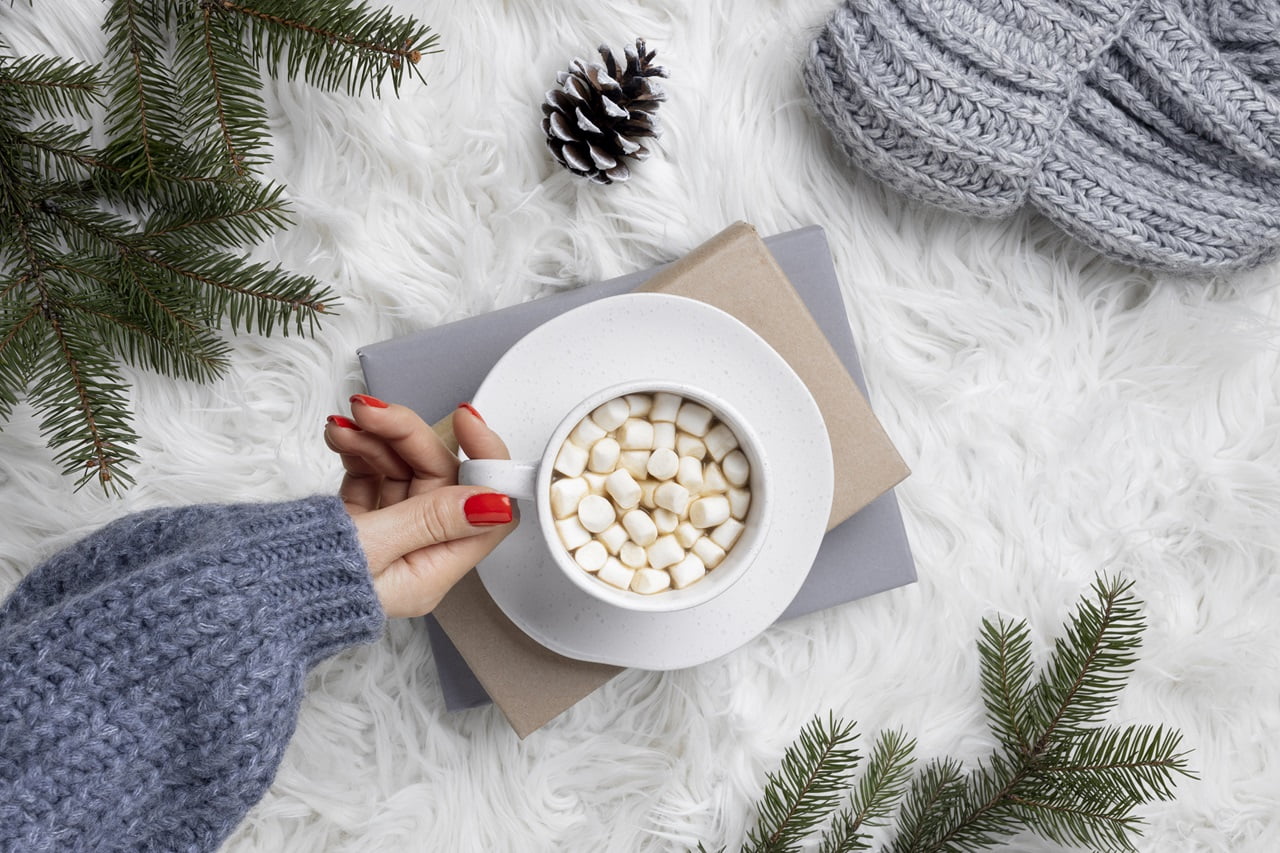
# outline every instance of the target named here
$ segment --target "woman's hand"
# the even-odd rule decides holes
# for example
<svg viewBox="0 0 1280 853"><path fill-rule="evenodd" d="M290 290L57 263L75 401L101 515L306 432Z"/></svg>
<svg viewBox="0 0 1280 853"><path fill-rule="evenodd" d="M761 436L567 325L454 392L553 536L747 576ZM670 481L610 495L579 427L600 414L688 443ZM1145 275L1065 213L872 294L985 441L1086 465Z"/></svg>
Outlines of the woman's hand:
<svg viewBox="0 0 1280 853"><path fill-rule="evenodd" d="M352 417L331 416L325 429L325 443L341 457L346 473L339 493L356 526L379 599L389 617L417 616L430 612L457 581L500 542L513 527L513 507L508 497L481 487L457 485L458 458L413 410L358 394L351 397ZM456 409L452 424L461 448L471 458L510 458L505 444L467 403Z"/></svg>

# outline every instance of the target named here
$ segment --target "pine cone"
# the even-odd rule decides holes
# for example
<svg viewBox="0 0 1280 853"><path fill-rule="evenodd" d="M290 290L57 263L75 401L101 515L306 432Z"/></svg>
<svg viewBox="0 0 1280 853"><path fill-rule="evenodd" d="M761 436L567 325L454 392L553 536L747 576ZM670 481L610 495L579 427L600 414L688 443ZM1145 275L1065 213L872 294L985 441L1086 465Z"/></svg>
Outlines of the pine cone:
<svg viewBox="0 0 1280 853"><path fill-rule="evenodd" d="M651 153L640 140L657 139L662 133L655 113L666 94L655 78L668 76L664 68L650 65L656 52L646 52L644 39L637 39L635 46L625 48L626 66L621 71L610 49L602 44L598 49L603 61L588 64L575 57L568 70L557 73L558 88L547 91L542 126L547 138L547 146L556 160L572 172L602 184L625 181L631 176L624 159L645 160Z"/></svg>

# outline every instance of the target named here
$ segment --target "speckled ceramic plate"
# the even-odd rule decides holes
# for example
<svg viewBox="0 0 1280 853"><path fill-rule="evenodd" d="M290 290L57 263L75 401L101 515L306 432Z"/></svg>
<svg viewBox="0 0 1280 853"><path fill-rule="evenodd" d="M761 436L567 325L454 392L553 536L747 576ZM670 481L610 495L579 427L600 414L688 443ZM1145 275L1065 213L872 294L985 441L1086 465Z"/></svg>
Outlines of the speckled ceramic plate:
<svg viewBox="0 0 1280 853"><path fill-rule="evenodd" d="M589 303L550 320L517 342L496 364L471 401L507 443L514 459L538 459L563 415L593 391L632 380L669 379L709 389L725 399L752 424L769 459L774 492L773 520L755 564L739 581L709 602L684 610L660 613L625 611L585 594L562 574L540 534L532 502L520 505L526 518L478 568L480 578L499 607L517 626L549 649L574 659L655 670L679 669L712 660L743 645L773 623L795 596L809 571L825 531L833 493L833 463L825 423L809 391L786 362L763 339L731 315L699 301L671 295L646 293L616 296Z"/></svg>

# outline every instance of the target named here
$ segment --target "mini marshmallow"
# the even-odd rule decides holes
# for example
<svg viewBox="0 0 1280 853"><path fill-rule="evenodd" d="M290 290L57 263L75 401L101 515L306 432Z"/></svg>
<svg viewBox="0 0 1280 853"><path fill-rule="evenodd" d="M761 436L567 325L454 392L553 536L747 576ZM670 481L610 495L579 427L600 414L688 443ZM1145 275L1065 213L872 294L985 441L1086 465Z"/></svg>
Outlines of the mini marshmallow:
<svg viewBox="0 0 1280 853"><path fill-rule="evenodd" d="M684 559L672 566L667 570L672 583L677 589L682 589L703 577L706 573L706 566L696 554L688 554Z"/></svg>
<svg viewBox="0 0 1280 853"><path fill-rule="evenodd" d="M588 448L597 441L607 435L607 431L594 422L589 417L581 420L569 434L568 440L583 448Z"/></svg>
<svg viewBox="0 0 1280 853"><path fill-rule="evenodd" d="M568 477L578 477L585 471L589 456L587 450L572 443L565 443L559 451L553 465L554 470Z"/></svg>
<svg viewBox="0 0 1280 853"><path fill-rule="evenodd" d="M620 452L619 467L626 470L637 480L646 479L648 462L651 454L649 450L624 450Z"/></svg>
<svg viewBox="0 0 1280 853"><path fill-rule="evenodd" d="M706 457L707 451L705 444L700 438L682 432L677 434L675 448L678 455L682 457L691 457L700 460Z"/></svg>
<svg viewBox="0 0 1280 853"><path fill-rule="evenodd" d="M724 476L732 486L743 487L749 479L750 471L750 465L745 455L739 450L734 450L725 456L721 463Z"/></svg>
<svg viewBox="0 0 1280 853"><path fill-rule="evenodd" d="M690 552L702 560L707 569L714 569L725 557L725 550L709 538L704 536L696 541L690 548Z"/></svg>
<svg viewBox="0 0 1280 853"><path fill-rule="evenodd" d="M639 509L629 510L624 514L621 521L631 540L638 545L645 546L651 545L658 537L656 526L648 513Z"/></svg>
<svg viewBox="0 0 1280 853"><path fill-rule="evenodd" d="M731 516L729 500L721 495L701 497L689 505L689 521L693 526L704 529L717 526L727 521Z"/></svg>
<svg viewBox="0 0 1280 853"><path fill-rule="evenodd" d="M630 394L625 396L631 417L643 417L648 414L652 406L652 396L645 394Z"/></svg>
<svg viewBox="0 0 1280 853"><path fill-rule="evenodd" d="M617 441L607 436L594 443L590 449L588 467L591 471L604 474L609 474L616 468L620 454L620 447Z"/></svg>
<svg viewBox="0 0 1280 853"><path fill-rule="evenodd" d="M619 469L608 475L605 481L605 491L612 497L619 509L632 509L639 505L641 490L640 486L628 471L624 469Z"/></svg>
<svg viewBox="0 0 1280 853"><path fill-rule="evenodd" d="M683 521L677 527L674 532L677 540L681 546L687 549L691 548L696 541L702 536L702 532L687 521Z"/></svg>
<svg viewBox="0 0 1280 853"><path fill-rule="evenodd" d="M684 558L686 552L679 544L673 535L666 535L657 538L646 550L649 565L655 569L660 569L675 564Z"/></svg>
<svg viewBox="0 0 1280 853"><path fill-rule="evenodd" d="M738 438L726 424L720 423L710 429L703 438L706 447L708 452L716 462L720 462L728 453L739 446Z"/></svg>
<svg viewBox="0 0 1280 853"><path fill-rule="evenodd" d="M577 518L581 525L588 531L592 533L601 533L616 521L616 515L614 508L607 498L599 495L588 495L582 499L578 506Z"/></svg>
<svg viewBox="0 0 1280 853"><path fill-rule="evenodd" d="M675 422L677 427L687 433L700 437L706 434L714 417L712 412L702 405L686 400L679 409Z"/></svg>
<svg viewBox="0 0 1280 853"><path fill-rule="evenodd" d="M615 587L625 590L629 588L635 575L635 571L626 567L616 558L611 557L606 560L605 564L598 572L596 577Z"/></svg>
<svg viewBox="0 0 1280 853"><path fill-rule="evenodd" d="M585 471L581 476L588 485L588 493L596 495L605 495L606 474L590 471Z"/></svg>
<svg viewBox="0 0 1280 853"><path fill-rule="evenodd" d="M730 487L726 493L730 503L731 516L740 521L745 519L750 506L751 498L751 494L749 490L734 487Z"/></svg>
<svg viewBox="0 0 1280 853"><path fill-rule="evenodd" d="M743 523L735 519L729 518L713 530L709 538L727 552L738 539L744 529Z"/></svg>
<svg viewBox="0 0 1280 853"><path fill-rule="evenodd" d="M659 534L669 534L674 532L680 522L680 517L671 511L659 507L653 510L652 517Z"/></svg>
<svg viewBox="0 0 1280 853"><path fill-rule="evenodd" d="M558 479L550 485L550 505L555 518L564 518L576 514L578 503L589 493L589 487L586 480L579 477Z"/></svg>
<svg viewBox="0 0 1280 853"><path fill-rule="evenodd" d="M647 565L647 557L645 549L634 542L628 541L623 544L618 555L618 559L626 566L637 569Z"/></svg>
<svg viewBox="0 0 1280 853"><path fill-rule="evenodd" d="M672 580L669 574L664 571L646 568L638 571L632 581L630 588L633 592L644 594L654 594L671 588Z"/></svg>
<svg viewBox="0 0 1280 853"><path fill-rule="evenodd" d="M679 467L679 457L673 449L661 447L651 452L647 466L647 473L654 478L661 480L667 480L675 477Z"/></svg>
<svg viewBox="0 0 1280 853"><path fill-rule="evenodd" d="M670 422L658 422L654 424L654 435L653 446L655 449L662 448L674 449L676 444L676 429L674 423Z"/></svg>
<svg viewBox="0 0 1280 853"><path fill-rule="evenodd" d="M702 493L707 494L717 494L725 492L730 486L725 479L721 467L713 461L706 464L703 470L703 482Z"/></svg>
<svg viewBox="0 0 1280 853"><path fill-rule="evenodd" d="M680 456L679 466L676 476L676 481L694 494L701 492L703 484L703 468L700 460L690 456Z"/></svg>
<svg viewBox="0 0 1280 853"><path fill-rule="evenodd" d="M656 506L671 512L678 516L682 516L686 513L690 497L690 491L682 485L674 481L667 480L658 485L654 493L654 499Z"/></svg>
<svg viewBox="0 0 1280 853"><path fill-rule="evenodd" d="M596 535L596 539L602 543L610 555L617 556L623 543L628 542L628 534L624 527L619 523L615 523L600 533Z"/></svg>
<svg viewBox="0 0 1280 853"><path fill-rule="evenodd" d="M638 482L641 488L641 495L640 506L651 510L657 506L655 498L656 489L660 485L659 481L646 479Z"/></svg>
<svg viewBox="0 0 1280 853"><path fill-rule="evenodd" d="M656 422L675 422L683 398L675 394L659 392L653 396L653 404L649 413L649 420Z"/></svg>
<svg viewBox="0 0 1280 853"><path fill-rule="evenodd" d="M593 540L583 545L574 552L574 559L585 570L593 573L599 571L604 565L609 556L604 545L598 541Z"/></svg>
<svg viewBox="0 0 1280 853"><path fill-rule="evenodd" d="M591 532L584 527L576 516L554 522L562 543L567 550L574 551L592 539Z"/></svg>
<svg viewBox="0 0 1280 853"><path fill-rule="evenodd" d="M630 414L630 407L625 398L619 397L606 402L592 412L590 417L598 426L607 431L611 431L621 426Z"/></svg>
<svg viewBox="0 0 1280 853"><path fill-rule="evenodd" d="M654 431L653 424L646 420L631 418L626 421L619 430L618 439L620 446L625 450L650 450L653 446Z"/></svg>

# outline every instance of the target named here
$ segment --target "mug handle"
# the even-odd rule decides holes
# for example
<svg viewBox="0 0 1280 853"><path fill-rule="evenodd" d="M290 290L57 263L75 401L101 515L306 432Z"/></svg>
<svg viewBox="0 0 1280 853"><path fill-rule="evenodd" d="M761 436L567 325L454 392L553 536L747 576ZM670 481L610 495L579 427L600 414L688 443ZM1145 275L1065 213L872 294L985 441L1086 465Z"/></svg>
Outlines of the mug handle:
<svg viewBox="0 0 1280 853"><path fill-rule="evenodd" d="M538 463L496 459L469 459L461 462L458 474L458 482L463 485L476 485L490 488L520 500L533 500L537 477Z"/></svg>

